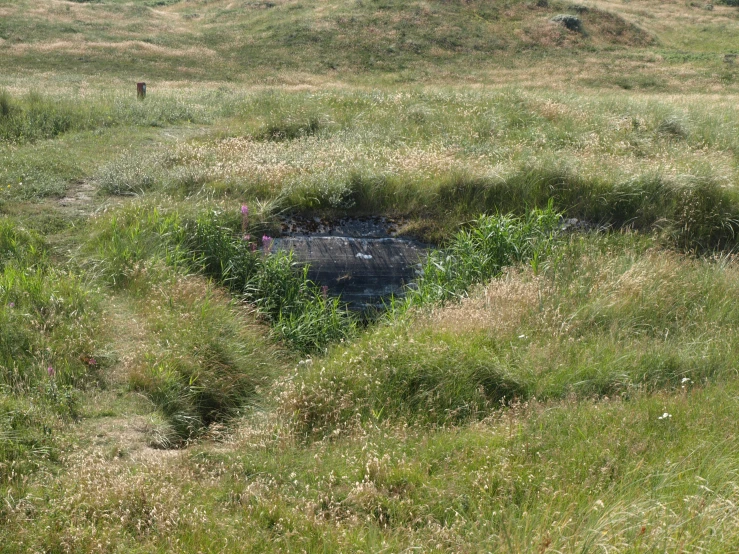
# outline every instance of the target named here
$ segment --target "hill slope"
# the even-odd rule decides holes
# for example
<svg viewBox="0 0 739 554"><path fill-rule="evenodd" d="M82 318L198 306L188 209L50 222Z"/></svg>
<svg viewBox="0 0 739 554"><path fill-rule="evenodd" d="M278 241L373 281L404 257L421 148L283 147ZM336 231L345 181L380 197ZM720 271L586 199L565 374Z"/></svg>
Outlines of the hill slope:
<svg viewBox="0 0 739 554"><path fill-rule="evenodd" d="M561 49L643 46L653 42L652 36L612 12L564 3L473 0L469 1L335 0L218 1L158 2L143 0L124 2L111 0L72 2L23 0L0 3L0 49L3 68L20 67L57 71L64 69L89 73L112 70L161 78L238 78L242 72L266 68L308 72L336 70L363 71L367 70L400 71L416 66L428 68L484 64L509 65L511 53L544 52ZM560 13L573 13L583 21L581 30L571 30L549 19Z"/></svg>

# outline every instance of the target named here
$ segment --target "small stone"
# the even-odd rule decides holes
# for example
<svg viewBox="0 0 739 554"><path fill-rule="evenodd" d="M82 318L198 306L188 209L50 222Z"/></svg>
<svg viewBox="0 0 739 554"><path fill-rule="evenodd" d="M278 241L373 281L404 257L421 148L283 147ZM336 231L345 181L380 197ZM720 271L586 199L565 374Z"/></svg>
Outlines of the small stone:
<svg viewBox="0 0 739 554"><path fill-rule="evenodd" d="M550 21L556 23L564 25L567 29L576 32L582 32L582 24L581 20L578 16L570 14L558 14L551 18Z"/></svg>

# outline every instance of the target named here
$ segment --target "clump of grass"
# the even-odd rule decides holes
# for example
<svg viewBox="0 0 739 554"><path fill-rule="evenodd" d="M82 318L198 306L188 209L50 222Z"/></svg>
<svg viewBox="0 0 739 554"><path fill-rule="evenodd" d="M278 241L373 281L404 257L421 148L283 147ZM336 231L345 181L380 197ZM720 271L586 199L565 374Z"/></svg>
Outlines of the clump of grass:
<svg viewBox="0 0 739 554"><path fill-rule="evenodd" d="M408 292L407 301L409 306L442 303L453 298L458 298L467 292L472 285L484 282L499 275L504 267L518 262L531 260L535 268L546 255L561 224L561 216L553 210L551 201L546 209L532 211L520 218L511 215L483 216L473 221L469 228L459 231L451 240L447 248L433 252L428 256L421 276L414 287Z"/></svg>
<svg viewBox="0 0 739 554"><path fill-rule="evenodd" d="M187 227L186 235L187 251L196 265L207 275L215 277L236 293L256 306L260 314L270 322L275 336L301 351L310 352L324 349L328 344L351 337L357 322L339 299L326 297L318 286L307 277L307 267L302 267L294 262L291 253L278 252L270 253L272 238L264 236L260 245L236 234L232 229L219 225L218 219L209 215L200 217Z"/></svg>
<svg viewBox="0 0 739 554"><path fill-rule="evenodd" d="M4 386L0 385L0 493L8 500L0 508L0 521L6 522L10 512L15 508L14 503L25 497L28 492L29 477L50 462L58 462L60 451L55 431L66 417L63 407L64 399L54 398L52 393L47 394L45 390L26 395L10 394ZM68 399L71 406L76 409L75 395L72 389L64 388L61 395ZM70 413L76 416L76 410Z"/></svg>
<svg viewBox="0 0 739 554"><path fill-rule="evenodd" d="M229 288L236 296L255 305L262 316L271 324L274 335L303 352L323 350L330 343L351 337L357 322L340 300L326 298L320 288L307 278L307 271L294 262L290 254L270 251L271 238L253 239L244 237L245 229L237 230L236 220L221 212L208 212L184 219L177 211L166 212L141 203L101 218L93 238L86 247L91 256L88 266L112 285L126 287L136 283L136 276L147 267L147 263L158 260L175 267L200 272Z"/></svg>
<svg viewBox="0 0 739 554"><path fill-rule="evenodd" d="M5 90L0 90L0 118L6 118L10 116L14 108L12 98L10 94Z"/></svg>
<svg viewBox="0 0 739 554"><path fill-rule="evenodd" d="M658 133L676 138L686 138L689 134L685 127L684 122L675 117L668 117L659 122L657 129Z"/></svg>
<svg viewBox="0 0 739 554"><path fill-rule="evenodd" d="M3 217L0 220L0 267L4 267L6 263L13 261L17 261L30 264L39 263L44 259L45 253L42 240L38 235L28 231L12 222L9 218Z"/></svg>
<svg viewBox="0 0 739 554"><path fill-rule="evenodd" d="M694 184L676 191L676 195L672 220L668 223L667 230L674 243L683 249L704 252L724 248L732 248L736 245L739 232L739 203L736 193L732 190L721 187L712 181L701 180Z"/></svg>
<svg viewBox="0 0 739 554"><path fill-rule="evenodd" d="M489 180L458 176L440 185L439 194L442 205L456 206L458 213L468 212L474 206L483 206L489 209L520 211L520 206L545 205L549 202L566 216L582 219L592 225L634 228L645 231L658 231L673 244L688 251L708 251L731 248L735 244L739 223L739 198L735 191L722 185L710 177L694 176L679 180L671 180L657 174L643 176L615 183L583 178L563 168L551 167L536 167L525 169L504 180Z"/></svg>
<svg viewBox="0 0 739 554"><path fill-rule="evenodd" d="M297 432L308 437L319 438L362 422L399 419L411 423L438 425L459 422L486 415L507 400L525 396L526 384L499 362L492 349L466 347L443 333L415 332L409 327L394 325L371 332L371 337L340 350L334 350L327 360L318 360L300 368L299 372L288 379L282 392L282 406Z"/></svg>
<svg viewBox="0 0 739 554"><path fill-rule="evenodd" d="M162 161L160 158L127 152L115 160L100 169L96 178L99 188L106 193L113 195L129 195L140 194L152 188L161 177L162 173L161 166Z"/></svg>
<svg viewBox="0 0 739 554"><path fill-rule="evenodd" d="M105 215L96 217L91 224L91 236L84 245L85 259L83 263L88 272L110 285L123 288L135 282L136 275L143 269L143 262L153 259L162 259L171 263L178 263L182 257L178 248L183 239L183 229L181 219L177 212L164 212L158 208L150 208L142 203L137 203Z"/></svg>
<svg viewBox="0 0 739 554"><path fill-rule="evenodd" d="M279 120L272 121L267 123L262 131L256 134L258 139L275 141L292 140L315 135L321 130L322 126L320 118L313 116L305 120L296 120L289 117Z"/></svg>

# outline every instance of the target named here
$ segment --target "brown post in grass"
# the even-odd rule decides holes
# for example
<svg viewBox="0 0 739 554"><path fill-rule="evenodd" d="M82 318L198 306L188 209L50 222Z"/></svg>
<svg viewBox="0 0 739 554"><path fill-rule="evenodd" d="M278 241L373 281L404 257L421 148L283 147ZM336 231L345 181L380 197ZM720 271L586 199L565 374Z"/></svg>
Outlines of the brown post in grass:
<svg viewBox="0 0 739 554"><path fill-rule="evenodd" d="M145 98L146 94L146 83L144 82L140 82L138 83L137 84L137 97L139 100L143 100Z"/></svg>

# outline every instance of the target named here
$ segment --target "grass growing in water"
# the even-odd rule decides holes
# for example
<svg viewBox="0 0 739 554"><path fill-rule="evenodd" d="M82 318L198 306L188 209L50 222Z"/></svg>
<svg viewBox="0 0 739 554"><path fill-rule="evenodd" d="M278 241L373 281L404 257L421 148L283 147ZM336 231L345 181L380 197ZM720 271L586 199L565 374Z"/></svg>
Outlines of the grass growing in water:
<svg viewBox="0 0 739 554"><path fill-rule="evenodd" d="M546 257L561 226L561 215L554 211L551 200L547 209L530 211L525 216L501 215L482 216L472 222L468 227L457 232L444 250L437 250L430 253L416 285L408 291L407 307L438 304L465 295L472 285L485 282L499 275L504 267L520 262L530 261L536 269L542 259Z"/></svg>

